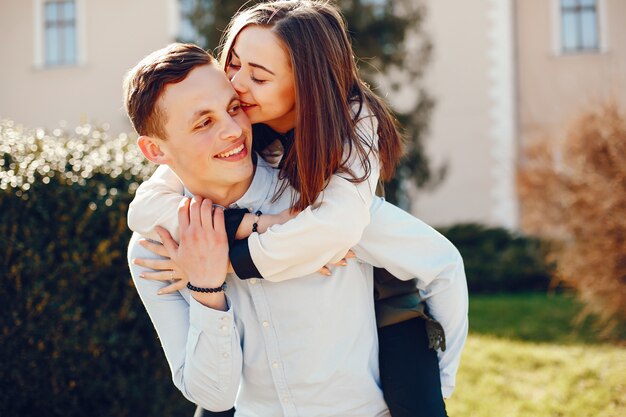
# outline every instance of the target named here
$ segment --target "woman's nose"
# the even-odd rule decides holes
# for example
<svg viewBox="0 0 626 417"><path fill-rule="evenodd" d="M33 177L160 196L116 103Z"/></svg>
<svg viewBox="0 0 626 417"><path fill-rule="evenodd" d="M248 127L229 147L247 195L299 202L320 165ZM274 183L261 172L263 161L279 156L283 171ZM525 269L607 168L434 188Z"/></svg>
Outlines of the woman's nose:
<svg viewBox="0 0 626 417"><path fill-rule="evenodd" d="M245 83L243 81L242 73L241 71L237 71L230 79L232 85L236 92L240 94L240 93L245 92L247 88L246 87Z"/></svg>

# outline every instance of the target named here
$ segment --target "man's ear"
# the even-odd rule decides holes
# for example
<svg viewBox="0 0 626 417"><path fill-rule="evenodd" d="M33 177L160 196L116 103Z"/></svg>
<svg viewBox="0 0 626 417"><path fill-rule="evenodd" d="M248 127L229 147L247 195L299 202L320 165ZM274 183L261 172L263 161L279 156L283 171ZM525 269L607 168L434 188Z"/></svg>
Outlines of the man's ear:
<svg viewBox="0 0 626 417"><path fill-rule="evenodd" d="M166 164L168 161L168 159L161 149L160 144L159 145L160 140L150 136L138 136L137 143L142 152L147 159L157 164Z"/></svg>

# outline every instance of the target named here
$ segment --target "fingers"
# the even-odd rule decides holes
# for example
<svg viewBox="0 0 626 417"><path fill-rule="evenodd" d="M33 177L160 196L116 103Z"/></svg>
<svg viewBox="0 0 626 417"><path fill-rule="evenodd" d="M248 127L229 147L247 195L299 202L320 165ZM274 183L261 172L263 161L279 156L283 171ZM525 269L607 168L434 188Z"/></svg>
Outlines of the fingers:
<svg viewBox="0 0 626 417"><path fill-rule="evenodd" d="M171 282L169 281L175 281L169 285L158 290L157 294L161 295L165 294L169 294L180 290L184 288L189 280L186 277L180 278L181 273L177 271L171 270L165 270L161 271L145 271L139 275L142 279Z"/></svg>
<svg viewBox="0 0 626 417"><path fill-rule="evenodd" d="M319 273L326 276L331 276L332 272L331 273L331 268L334 267L347 266L348 264L348 259L356 258L355 254L352 250L348 250L344 258L335 263L330 263L318 270Z"/></svg>
<svg viewBox="0 0 626 417"><path fill-rule="evenodd" d="M213 229L213 222L212 218L213 214L213 206L211 200L207 199L203 199L201 204L200 219L202 227L206 233L210 233Z"/></svg>
<svg viewBox="0 0 626 417"><path fill-rule="evenodd" d="M327 276L331 276L331 272L329 268L327 266L323 266L318 272L323 275Z"/></svg>
<svg viewBox="0 0 626 417"><path fill-rule="evenodd" d="M201 214L201 209L203 198L196 196L194 196L189 205L189 220L191 226L195 225L196 226L202 227Z"/></svg>
<svg viewBox="0 0 626 417"><path fill-rule="evenodd" d="M156 254L164 257L168 257L168 255L167 251L163 245L163 244L145 239L141 239L140 241L139 239L139 244L145 248Z"/></svg>
<svg viewBox="0 0 626 417"><path fill-rule="evenodd" d="M156 226L155 229L159 236L167 253L167 256L171 258L175 258L176 252L177 254L178 245L173 239L168 231L160 226Z"/></svg>
<svg viewBox="0 0 626 417"><path fill-rule="evenodd" d="M347 266L348 264L346 259L344 258L335 263L333 263L330 265L337 266Z"/></svg>
<svg viewBox="0 0 626 417"><path fill-rule="evenodd" d="M187 286L186 285L188 281L186 279L184 280L179 280L159 290L157 293L159 295L169 294L180 290Z"/></svg>
<svg viewBox="0 0 626 417"><path fill-rule="evenodd" d="M149 268L156 271L165 271L168 275L168 279L172 278L171 277L169 272L175 269L176 265L171 259L157 259L141 258L137 258L133 260L134 264L144 267Z"/></svg>
<svg viewBox="0 0 626 417"><path fill-rule="evenodd" d="M224 213L224 209L220 207L216 207L213 211L213 227L216 233L225 237L226 236L225 225Z"/></svg>
<svg viewBox="0 0 626 417"><path fill-rule="evenodd" d="M178 218L181 234L188 229L189 225L189 212L190 198L183 198L180 203L178 207Z"/></svg>
<svg viewBox="0 0 626 417"><path fill-rule="evenodd" d="M162 270L158 271L148 271L142 272L139 276L144 279L151 280L164 281L168 281L179 280L176 276L176 272L172 270Z"/></svg>

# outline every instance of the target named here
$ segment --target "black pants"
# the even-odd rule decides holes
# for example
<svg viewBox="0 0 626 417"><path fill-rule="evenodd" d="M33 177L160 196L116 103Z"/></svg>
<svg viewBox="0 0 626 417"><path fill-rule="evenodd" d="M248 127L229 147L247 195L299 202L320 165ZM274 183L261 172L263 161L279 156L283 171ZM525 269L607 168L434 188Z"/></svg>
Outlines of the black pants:
<svg viewBox="0 0 626 417"><path fill-rule="evenodd" d="M440 376L437 356L435 351L428 348L428 340L425 327L425 321L420 317L400 323L380 328L378 332L379 342L379 354L381 381L383 392L392 417L443 417L447 416L441 390ZM198 407L194 417L230 417L234 415L234 409L223 412L209 412Z"/></svg>
<svg viewBox="0 0 626 417"><path fill-rule="evenodd" d="M441 385L438 361L436 352L428 347L428 341L424 319L416 318L400 323L380 328L378 332L379 340L379 358L382 389L392 417L443 417L447 416L441 390Z"/></svg>

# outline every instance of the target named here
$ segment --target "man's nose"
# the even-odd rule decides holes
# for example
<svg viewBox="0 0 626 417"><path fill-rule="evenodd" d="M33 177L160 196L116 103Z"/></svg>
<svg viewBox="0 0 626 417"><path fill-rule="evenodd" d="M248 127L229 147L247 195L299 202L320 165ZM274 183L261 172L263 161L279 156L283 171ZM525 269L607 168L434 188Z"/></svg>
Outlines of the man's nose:
<svg viewBox="0 0 626 417"><path fill-rule="evenodd" d="M226 140L235 140L241 137L243 133L243 129L237 119L229 115L224 122L221 133L221 137Z"/></svg>

